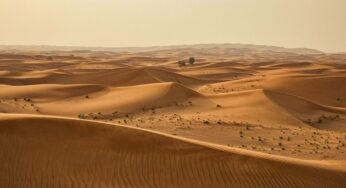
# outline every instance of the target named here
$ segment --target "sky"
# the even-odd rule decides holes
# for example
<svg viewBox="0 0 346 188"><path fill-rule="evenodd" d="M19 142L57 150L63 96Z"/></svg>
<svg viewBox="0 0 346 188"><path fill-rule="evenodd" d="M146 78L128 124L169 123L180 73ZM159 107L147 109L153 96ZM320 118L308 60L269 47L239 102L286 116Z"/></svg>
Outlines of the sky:
<svg viewBox="0 0 346 188"><path fill-rule="evenodd" d="M302 47L318 49L328 52L346 52L346 0L0 0L0 45L47 45L119 47L170 45L183 44L218 43L233 43L258 44L291 47Z"/></svg>

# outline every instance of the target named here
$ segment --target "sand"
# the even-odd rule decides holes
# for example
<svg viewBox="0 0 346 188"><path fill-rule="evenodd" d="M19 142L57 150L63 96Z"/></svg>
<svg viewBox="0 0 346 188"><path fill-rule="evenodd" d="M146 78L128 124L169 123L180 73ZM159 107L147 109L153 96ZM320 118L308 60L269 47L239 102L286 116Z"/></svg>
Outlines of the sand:
<svg viewBox="0 0 346 188"><path fill-rule="evenodd" d="M154 48L112 49L105 51L58 49L45 51L41 49L30 50L24 49L10 50L4 49L0 54L0 182L1 187L187 187L346 187L346 181L346 70L344 54L330 54L308 49L292 49L247 45L198 45ZM191 56L196 57L196 64L179 67L177 61Z"/></svg>

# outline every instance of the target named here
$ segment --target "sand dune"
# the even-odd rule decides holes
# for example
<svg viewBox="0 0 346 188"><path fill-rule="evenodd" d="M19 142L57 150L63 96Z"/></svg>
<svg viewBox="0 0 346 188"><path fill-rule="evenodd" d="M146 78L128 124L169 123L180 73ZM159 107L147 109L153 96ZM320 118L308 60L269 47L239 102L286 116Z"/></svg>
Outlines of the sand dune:
<svg viewBox="0 0 346 188"><path fill-rule="evenodd" d="M79 71L75 73L71 72L72 71L66 72L54 73L44 76L38 78L26 77L14 77L16 78L4 77L0 78L1 83L15 85L24 85L47 84L95 84L113 86L128 86L145 84L167 82L175 82L183 84L189 87L196 87L212 81L198 79L178 74L179 73L170 72L160 68L151 67L147 67L143 68L130 68L108 69L99 71L89 72L84 71L84 73Z"/></svg>
<svg viewBox="0 0 346 188"><path fill-rule="evenodd" d="M209 187L346 187L346 91L344 86L346 75L345 56L341 54L328 54L308 49L288 49L276 47L247 45L226 45L203 45L139 48L97 48L93 50L86 48L37 47L29 51L27 46L17 49L1 47L0 56L0 158L0 188L45 187L91 187ZM184 60L188 63L184 67L178 65L178 60ZM188 64L189 57L194 57L197 62Z"/></svg>
<svg viewBox="0 0 346 188"><path fill-rule="evenodd" d="M254 123L262 123L266 125L274 126L283 125L304 126L299 120L290 114L286 109L279 106L269 98L267 96L262 90L254 90L250 91L237 92L232 94L227 94L211 95L211 99L217 104L222 104L222 110L217 113L224 114L230 114L234 120L249 122ZM275 116L272 116L273 112L275 112ZM256 116L253 115L256 114Z"/></svg>
<svg viewBox="0 0 346 188"><path fill-rule="evenodd" d="M0 106L3 112L11 113L20 112L29 112L34 109L26 107L35 106L39 109L39 113L55 115L64 115L76 117L79 113L96 113L101 112L107 114L111 114L115 112L126 113L135 112L144 108L150 109L154 108L171 106L181 102L193 101L198 100L198 104L203 106L213 104L210 100L193 90L179 84L172 82L159 83L123 87L108 87L101 85L66 85L44 84L29 86L16 86L0 85L1 92L0 97L4 99L0 102Z"/></svg>
<svg viewBox="0 0 346 188"><path fill-rule="evenodd" d="M345 119L340 119L340 115L343 118L346 113L346 108L337 107L329 106L317 103L301 97L290 95L275 92L271 91L265 90L265 94L271 98L271 99L291 113L296 117L302 121L307 122L311 125L321 129L329 130L346 131ZM308 117L314 117L316 122ZM333 120L337 119L337 121Z"/></svg>
<svg viewBox="0 0 346 188"><path fill-rule="evenodd" d="M280 92L299 96L313 100L326 105L338 107L346 107L346 100L338 100L338 98L343 99L346 95L346 87L341 87L346 81L346 77L342 76L337 76L317 77L319 76L313 77L300 77L296 76L298 77L285 78L272 81L264 86L269 89Z"/></svg>
<svg viewBox="0 0 346 188"><path fill-rule="evenodd" d="M286 158L280 158L210 145L194 141L180 139L142 130L107 124L69 119L21 116L1 116L0 125L0 147L2 151L0 155L0 165L1 187L67 187L189 187L193 186L204 187L345 187L346 171L326 163L320 163L297 160Z"/></svg>
<svg viewBox="0 0 346 188"><path fill-rule="evenodd" d="M4 98L26 98L41 102L53 100L65 100L69 98L79 97L88 95L92 95L96 93L105 92L109 89L105 86L99 85L69 85L39 84L41 85L25 86L16 86L0 85L1 91L0 96Z"/></svg>
<svg viewBox="0 0 346 188"><path fill-rule="evenodd" d="M211 103L209 100L198 93L177 83L159 83L157 84L151 84L123 87L110 88L94 94L90 93L87 95L78 95L80 97L70 100L62 99L55 101L40 104L43 113L48 114L52 114L67 115L76 117L77 113L94 113L101 112L106 114L110 114L115 112L124 113L130 113L145 109L168 107L177 103L198 100L201 105ZM60 109L62 108L67 110L62 111Z"/></svg>

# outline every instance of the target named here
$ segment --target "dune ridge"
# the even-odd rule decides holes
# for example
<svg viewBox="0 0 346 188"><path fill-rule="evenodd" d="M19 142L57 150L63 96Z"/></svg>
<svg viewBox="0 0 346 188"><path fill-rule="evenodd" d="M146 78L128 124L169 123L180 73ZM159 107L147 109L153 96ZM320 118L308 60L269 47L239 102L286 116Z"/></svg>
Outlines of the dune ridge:
<svg viewBox="0 0 346 188"><path fill-rule="evenodd" d="M133 67L129 68L122 68L90 72L78 73L80 72L75 73L70 71L63 71L59 73L55 72L46 75L38 78L26 77L0 77L0 82L4 84L13 85L26 85L49 84L86 84L105 85L114 87L139 85L146 84L168 82L175 82L183 84L188 87L197 87L207 83L213 82L213 80L204 80L191 77L168 71L160 68L150 67L140 68Z"/></svg>
<svg viewBox="0 0 346 188"><path fill-rule="evenodd" d="M195 141L188 141L150 131L96 122L53 117L40 117L12 115L0 117L0 147L2 151L0 158L1 163L0 174L1 179L0 183L1 187L117 187L189 187L193 186L204 187L295 187L323 187L327 186L340 187L345 186L346 173L344 169L337 168L323 164L292 160L286 158L279 160L274 157L269 157L253 154L249 155L246 151L234 152L228 148L220 150L221 146L214 147Z"/></svg>

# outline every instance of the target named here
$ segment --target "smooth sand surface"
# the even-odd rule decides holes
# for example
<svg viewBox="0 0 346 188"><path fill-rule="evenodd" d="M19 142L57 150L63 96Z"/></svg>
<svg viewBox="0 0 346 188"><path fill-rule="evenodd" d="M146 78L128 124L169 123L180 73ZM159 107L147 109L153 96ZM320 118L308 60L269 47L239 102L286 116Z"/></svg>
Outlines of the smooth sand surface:
<svg viewBox="0 0 346 188"><path fill-rule="evenodd" d="M0 52L0 187L172 187L346 187L346 54L329 54L307 49L290 49L247 45L197 45L183 47L138 49L126 52L116 51L69 51L5 50ZM188 57L196 57L194 65L179 66L177 62L182 59L188 61Z"/></svg>
<svg viewBox="0 0 346 188"><path fill-rule="evenodd" d="M0 120L0 147L1 151L0 158L1 163L0 174L1 178L0 187L108 187L190 187L194 186L201 187L341 187L345 185L346 169L326 164L253 153L243 150L234 150L190 140L176 138L165 135L138 129L109 124L78 120L49 117L38 117L14 115L7 116L1 115Z"/></svg>

